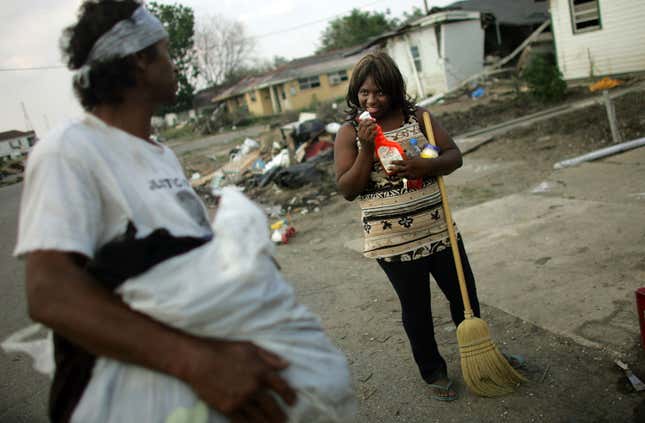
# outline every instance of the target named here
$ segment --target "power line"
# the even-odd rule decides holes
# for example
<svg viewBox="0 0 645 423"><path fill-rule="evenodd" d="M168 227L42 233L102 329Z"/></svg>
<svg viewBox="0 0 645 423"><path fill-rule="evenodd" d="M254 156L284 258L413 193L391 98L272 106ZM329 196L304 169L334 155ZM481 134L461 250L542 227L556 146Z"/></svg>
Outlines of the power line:
<svg viewBox="0 0 645 423"><path fill-rule="evenodd" d="M253 36L250 38L262 38L271 36L295 30L314 24L329 21L333 19L344 15L352 10L349 10L324 18L300 24L292 27L263 34L257 36ZM353 9L372 6L372 5L383 2L385 0L378 0L366 4L355 7Z"/></svg>
<svg viewBox="0 0 645 423"><path fill-rule="evenodd" d="M52 65L48 66L37 66L33 67L11 68L0 68L0 72L6 72L25 71L46 70L58 69L62 69L66 68L65 66L61 65Z"/></svg>

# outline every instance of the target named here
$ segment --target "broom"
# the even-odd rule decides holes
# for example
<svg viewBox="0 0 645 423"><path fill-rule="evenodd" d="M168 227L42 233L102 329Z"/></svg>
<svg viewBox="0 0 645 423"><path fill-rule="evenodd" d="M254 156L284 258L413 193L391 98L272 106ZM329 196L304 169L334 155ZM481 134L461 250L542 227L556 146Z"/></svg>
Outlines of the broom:
<svg viewBox="0 0 645 423"><path fill-rule="evenodd" d="M448 204L444 181L441 176L436 176L441 196L443 209L459 283L465 310L465 318L457 328L457 337L460 350L462 372L466 385L477 395L491 397L511 393L518 384L526 379L513 369L491 340L488 326L485 321L474 316L467 290L459 251L451 214ZM423 118L428 140L432 145L436 146L429 112L424 112Z"/></svg>

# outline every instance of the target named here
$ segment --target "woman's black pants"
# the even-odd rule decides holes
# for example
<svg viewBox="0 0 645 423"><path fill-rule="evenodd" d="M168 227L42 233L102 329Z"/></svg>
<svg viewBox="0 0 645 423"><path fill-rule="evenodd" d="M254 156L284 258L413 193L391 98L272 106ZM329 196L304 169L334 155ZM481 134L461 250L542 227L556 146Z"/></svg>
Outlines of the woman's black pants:
<svg viewBox="0 0 645 423"><path fill-rule="evenodd" d="M435 338L431 306L429 274L431 274L449 302L452 320L457 327L464 319L464 309L451 247L422 258L405 262L387 262L383 260L378 260L379 264L385 272L396 292L401 304L403 325L410 342L414 358L418 366L423 379L428 383L432 383L441 378L447 376L447 369L445 361L439 352ZM475 316L480 317L480 309L475 286L475 282L462 241L459 239L458 244L467 287L472 308Z"/></svg>

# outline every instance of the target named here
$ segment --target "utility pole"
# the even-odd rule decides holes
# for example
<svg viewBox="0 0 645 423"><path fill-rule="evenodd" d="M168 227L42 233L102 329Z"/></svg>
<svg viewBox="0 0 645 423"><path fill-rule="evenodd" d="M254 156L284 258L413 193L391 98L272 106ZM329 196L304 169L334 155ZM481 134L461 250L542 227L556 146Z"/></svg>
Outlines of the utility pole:
<svg viewBox="0 0 645 423"><path fill-rule="evenodd" d="M424 5L425 14L428 15L429 13L428 0L425 0L423 1Z"/></svg>
<svg viewBox="0 0 645 423"><path fill-rule="evenodd" d="M614 104L611 98L607 89L603 90L603 97L605 105L610 127L613 143L616 144L620 143L623 141L618 125Z"/></svg>
<svg viewBox="0 0 645 423"><path fill-rule="evenodd" d="M24 102L21 102L21 106L23 111L23 115L25 120L25 126L27 131L33 131L33 126L27 112Z"/></svg>

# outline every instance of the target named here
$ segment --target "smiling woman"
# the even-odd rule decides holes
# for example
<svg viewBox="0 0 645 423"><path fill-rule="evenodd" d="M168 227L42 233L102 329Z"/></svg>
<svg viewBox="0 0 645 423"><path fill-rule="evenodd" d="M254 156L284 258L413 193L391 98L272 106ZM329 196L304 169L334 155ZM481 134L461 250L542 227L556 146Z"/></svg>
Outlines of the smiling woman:
<svg viewBox="0 0 645 423"><path fill-rule="evenodd" d="M432 275L450 303L451 317L456 326L464 320L464 307L457 283L457 273L448 239L448 225L443 214L437 177L455 171L462 163L461 153L447 132L433 119L433 136L442 153L436 158L422 158L418 151L429 144L430 137L420 125L425 109L416 106L407 95L403 78L395 62L385 52L369 53L354 67L347 94L348 120L338 133L335 142L335 163L337 184L340 192L350 201L358 197L362 216L361 222L364 234L364 257L374 258L385 272L401 302L403 324L411 345L413 355L421 376L432 390L432 398L444 401L455 400L457 395L448 376L447 366L435 342L430 300L429 273ZM388 140L389 146L404 151L407 158L391 162L393 166L387 169L374 152L379 143L377 136L381 131ZM480 315L474 278L460 238L458 247L466 278L466 284L475 315ZM355 120L360 111L368 111L372 119Z"/></svg>

